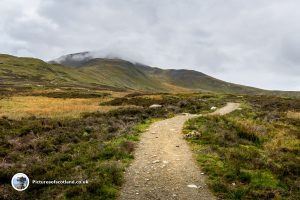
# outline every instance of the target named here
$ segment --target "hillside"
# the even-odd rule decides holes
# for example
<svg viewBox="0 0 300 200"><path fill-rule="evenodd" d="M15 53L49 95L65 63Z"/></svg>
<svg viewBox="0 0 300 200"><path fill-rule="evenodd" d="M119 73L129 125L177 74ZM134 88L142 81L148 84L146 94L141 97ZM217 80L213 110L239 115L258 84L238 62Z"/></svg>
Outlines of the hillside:
<svg viewBox="0 0 300 200"><path fill-rule="evenodd" d="M36 85L41 85L50 87L67 86L74 86L100 88L107 88L127 90L149 91L156 92L189 92L206 91L239 94L280 94L296 96L300 93L287 92L267 91L255 88L226 82L209 76L200 72L189 70L160 69L119 59L97 58L90 57L88 52L66 55L48 63L38 59L17 57L8 55L0 55L0 68L1 84L26 85L29 87L36 87Z"/></svg>
<svg viewBox="0 0 300 200"><path fill-rule="evenodd" d="M55 63L75 68L88 74L92 77L96 75L99 80L99 75L102 76L100 81L107 80L104 84L113 84L118 87L129 86L128 88L138 89L136 83L141 83L138 85L143 85L143 89L149 90L154 89L165 91L173 90L188 91L213 91L218 92L241 93L260 93L262 90L230 83L219 80L197 71L191 70L180 70L168 69L166 70L152 67L136 63L132 63L121 59L97 58L92 58L88 52L82 52L84 53L68 54L48 63ZM131 75L128 80L127 75ZM123 79L118 80L119 76Z"/></svg>

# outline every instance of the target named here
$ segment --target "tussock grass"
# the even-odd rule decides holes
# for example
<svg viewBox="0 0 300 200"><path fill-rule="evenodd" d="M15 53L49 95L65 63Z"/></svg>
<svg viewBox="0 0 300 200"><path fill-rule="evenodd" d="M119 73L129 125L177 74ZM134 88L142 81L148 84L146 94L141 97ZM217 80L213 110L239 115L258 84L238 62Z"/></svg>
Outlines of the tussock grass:
<svg viewBox="0 0 300 200"><path fill-rule="evenodd" d="M289 118L300 119L300 112L294 112L290 111L288 112L287 113L287 118Z"/></svg>
<svg viewBox="0 0 300 200"><path fill-rule="evenodd" d="M103 98L65 98L67 99L59 98L52 98L40 96L13 96L13 97L2 99L0 101L0 116L5 116L12 119L19 119L28 117L33 116L37 117L56 118L76 118L80 117L81 113L86 112L93 112L98 111L103 112L107 112L113 109L120 108L113 106L99 106L99 102L107 100Z"/></svg>

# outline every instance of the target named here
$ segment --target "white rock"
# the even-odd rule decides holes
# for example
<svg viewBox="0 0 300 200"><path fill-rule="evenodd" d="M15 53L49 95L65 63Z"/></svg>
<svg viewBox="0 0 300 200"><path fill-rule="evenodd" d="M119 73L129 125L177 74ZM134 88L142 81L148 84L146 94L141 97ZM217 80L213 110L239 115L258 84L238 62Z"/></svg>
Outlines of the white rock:
<svg viewBox="0 0 300 200"><path fill-rule="evenodd" d="M151 108L159 108L163 106L158 104L154 104L148 107Z"/></svg>
<svg viewBox="0 0 300 200"><path fill-rule="evenodd" d="M187 186L187 187L192 188L197 188L199 187L194 184L190 184L188 185Z"/></svg>
<svg viewBox="0 0 300 200"><path fill-rule="evenodd" d="M213 107L212 105L211 110L216 110L218 108L214 106Z"/></svg>
<svg viewBox="0 0 300 200"><path fill-rule="evenodd" d="M202 175L204 175L203 171L201 174Z"/></svg>
<svg viewBox="0 0 300 200"><path fill-rule="evenodd" d="M201 137L201 133L197 131L194 130L184 136L186 138L191 138L196 137L197 138Z"/></svg>

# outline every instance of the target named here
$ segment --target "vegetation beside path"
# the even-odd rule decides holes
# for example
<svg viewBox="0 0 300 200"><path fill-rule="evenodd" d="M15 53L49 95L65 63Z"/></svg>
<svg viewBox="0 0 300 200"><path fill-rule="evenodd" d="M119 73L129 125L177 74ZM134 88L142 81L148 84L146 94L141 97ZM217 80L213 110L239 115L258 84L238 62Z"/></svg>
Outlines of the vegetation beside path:
<svg viewBox="0 0 300 200"><path fill-rule="evenodd" d="M253 194L260 198L281 198L294 199L299 197L299 155L299 117L300 109L299 100L288 98L257 96L243 96L201 93L186 94L138 93L132 93L125 96L121 94L106 96L99 95L110 91L85 92L70 89L59 91L67 94L45 92L41 90L37 96L20 93L13 93L0 95L0 113L0 157L0 199L48 199L54 196L58 199L114 199L123 182L123 170L133 158L133 153L138 136L152 120L158 118L166 118L181 113L186 112L195 114L209 112L212 106L221 107L228 102L244 102L243 109L222 117L207 116L190 121L185 132L198 131L202 134L200 138L193 138L189 139L195 147L199 156L201 164L210 176L210 184L213 190L220 196L226 198L247 198ZM26 191L20 192L14 191L10 184L11 177L17 172L22 172L28 175L30 179L41 180L89 180L89 184L72 186L50 185L30 185ZM40 99L52 98L49 104L52 112L45 114ZM30 117L24 106L33 105L39 104L41 110L37 112L30 112ZM74 116L73 109L68 109L75 101L79 105ZM163 108L149 109L151 104L161 104ZM68 107L55 106L61 103L68 103ZM9 105L17 102L18 107ZM111 101L103 102L106 97ZM213 188L222 188L218 192ZM63 110L63 116L59 114L61 110ZM107 106L109 110L102 110ZM73 90L72 96L68 93Z"/></svg>
<svg viewBox="0 0 300 200"><path fill-rule="evenodd" d="M221 102L221 97L203 94L171 95L164 94L152 95L132 95L126 97L123 103L124 97L114 98L105 104L113 104L118 101L122 105L110 105L117 108L107 112L101 112L77 113L75 117L65 109L64 118L58 115L49 117L41 116L37 113L32 112L30 117L14 117L3 115L0 119L0 167L0 199L51 199L55 197L59 199L114 199L123 182L123 171L133 157L133 152L140 133L156 118L166 118L182 112L199 112ZM23 172L32 180L88 180L89 184L75 185L41 185L31 184L25 192L16 192L10 185L11 177L18 172ZM22 98L23 104L18 106L27 105L26 101L28 98L28 106L35 99L39 100L41 96L26 98ZM55 106L55 102L63 101L59 98L49 105L53 109L53 113L59 112L60 106ZM160 99L164 99L163 108L150 109L149 105L156 103L162 103ZM6 103L16 98L12 96L4 99ZM73 96L69 98L63 95L67 102L72 100ZM102 98L99 98L99 108L103 102ZM127 107L128 101L135 107ZM24 116L20 108L18 115ZM1 110L5 105L0 102ZM84 106L86 101L81 101ZM9 113L13 111L8 108ZM97 100L88 98L87 100Z"/></svg>
<svg viewBox="0 0 300 200"><path fill-rule="evenodd" d="M219 197L225 199L300 199L299 177L300 173L300 119L298 114L300 110L300 100L283 98L273 98L261 96L254 97L243 97L243 104L240 110L224 116L204 116L192 119L187 122L183 132L191 136L188 140L192 146L197 160L201 167L209 175L208 183L213 192Z"/></svg>

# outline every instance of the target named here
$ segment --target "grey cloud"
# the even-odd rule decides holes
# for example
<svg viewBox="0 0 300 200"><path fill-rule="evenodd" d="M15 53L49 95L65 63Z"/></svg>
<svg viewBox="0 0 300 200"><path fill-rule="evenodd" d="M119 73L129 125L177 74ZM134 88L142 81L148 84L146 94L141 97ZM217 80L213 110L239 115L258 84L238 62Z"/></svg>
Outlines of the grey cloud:
<svg viewBox="0 0 300 200"><path fill-rule="evenodd" d="M251 1L229 0L188 0L184 1L162 0L59 0L1 0L0 5L0 52L20 55L39 57L46 60L53 59L65 54L83 51L93 51L93 56L104 57L116 57L164 68L188 68L197 70L228 81L271 89L300 90L299 51L300 13L299 15L300 2L296 0L255 0Z"/></svg>
<svg viewBox="0 0 300 200"><path fill-rule="evenodd" d="M282 46L280 50L280 52L278 52L279 59L278 60L284 67L283 69L295 75L295 73L296 71L299 75L300 73L300 40L298 35L294 37L290 37L283 41Z"/></svg>

